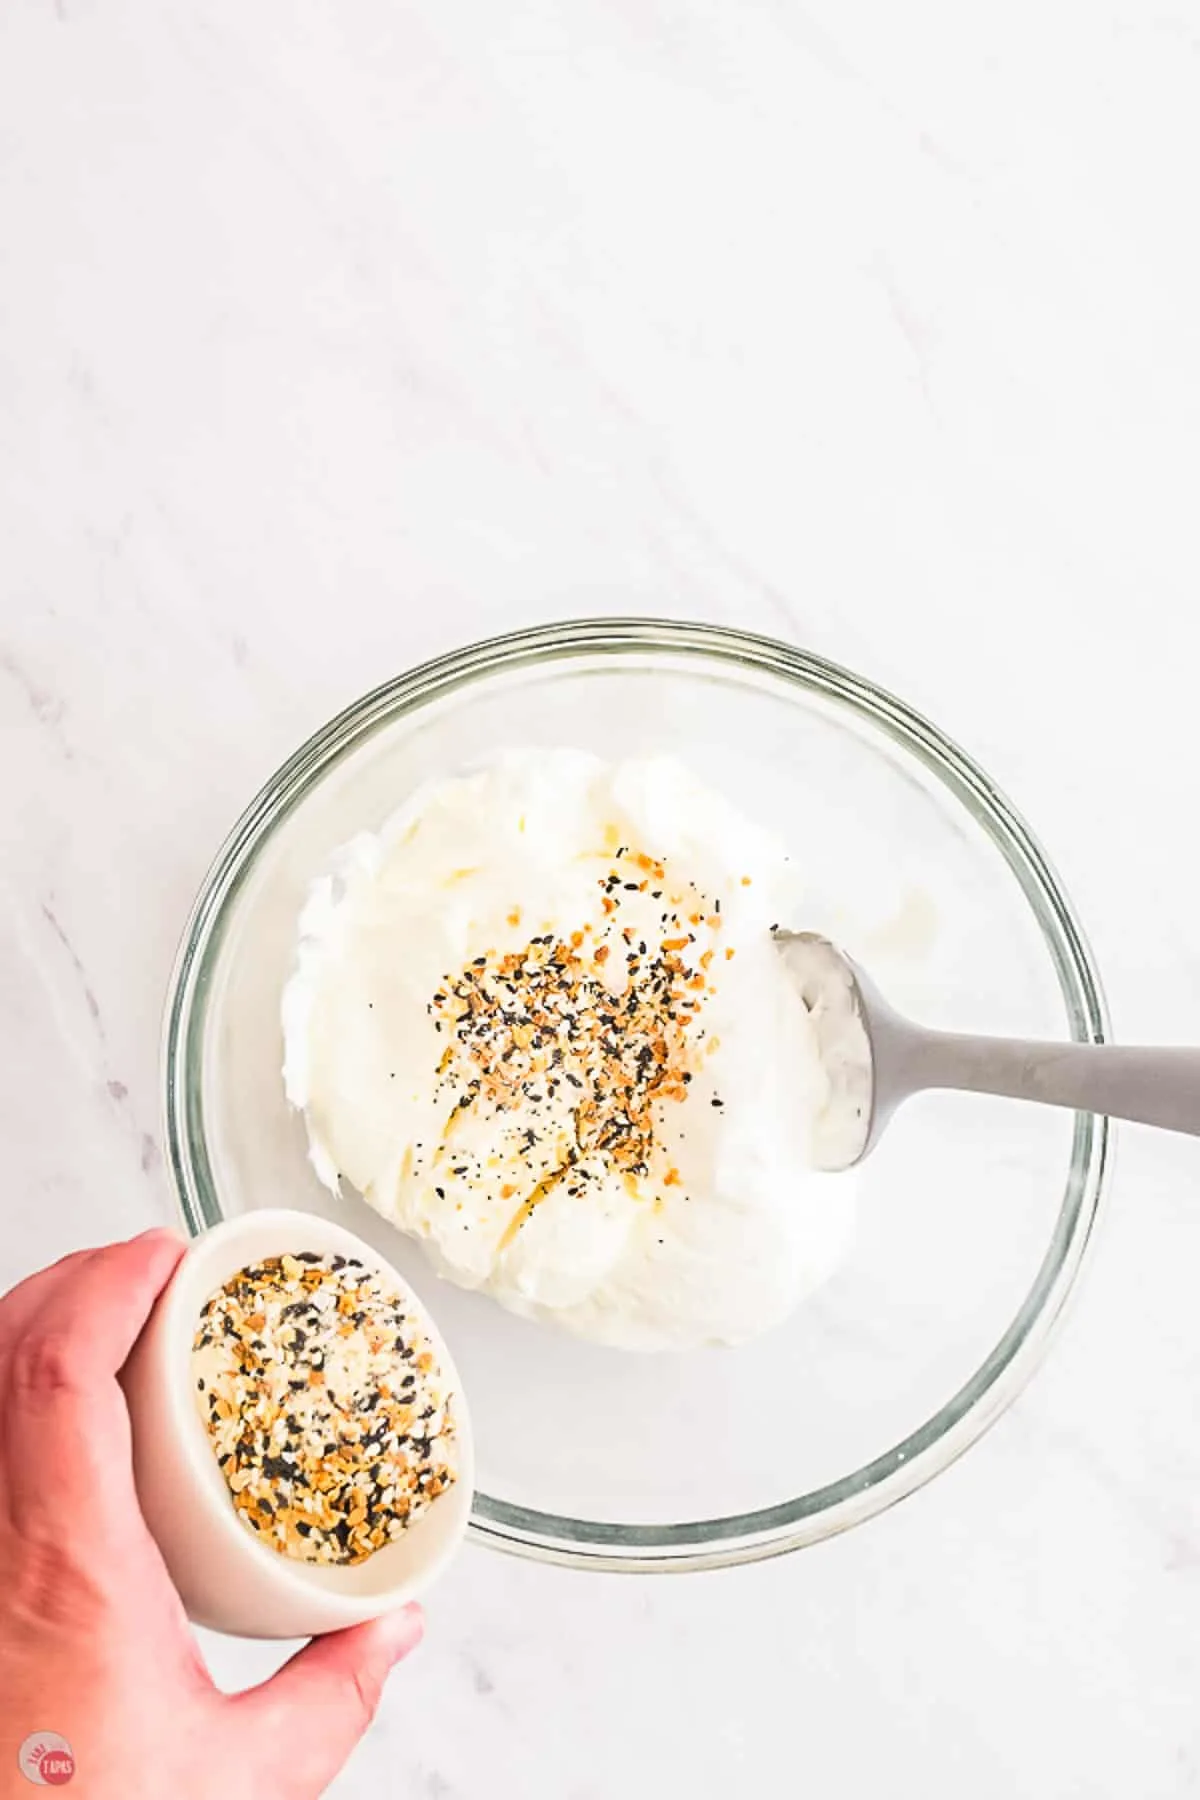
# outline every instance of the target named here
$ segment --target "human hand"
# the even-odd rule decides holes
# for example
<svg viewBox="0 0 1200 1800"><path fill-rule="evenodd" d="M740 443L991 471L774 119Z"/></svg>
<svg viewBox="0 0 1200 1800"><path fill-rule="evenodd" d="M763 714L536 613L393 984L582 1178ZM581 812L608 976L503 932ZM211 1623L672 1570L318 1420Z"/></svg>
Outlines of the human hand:
<svg viewBox="0 0 1200 1800"><path fill-rule="evenodd" d="M0 1300L0 1798L18 1800L30 1790L17 1762L21 1743L32 1733L53 1731L70 1743L82 1795L99 1800L313 1800L324 1791L371 1720L389 1668L417 1644L423 1629L418 1607L312 1641L264 1684L233 1697L216 1690L202 1662L178 1596L139 1511L132 1477L130 1425L116 1375L183 1250L170 1232L153 1231L128 1242L75 1254L29 1278Z"/></svg>

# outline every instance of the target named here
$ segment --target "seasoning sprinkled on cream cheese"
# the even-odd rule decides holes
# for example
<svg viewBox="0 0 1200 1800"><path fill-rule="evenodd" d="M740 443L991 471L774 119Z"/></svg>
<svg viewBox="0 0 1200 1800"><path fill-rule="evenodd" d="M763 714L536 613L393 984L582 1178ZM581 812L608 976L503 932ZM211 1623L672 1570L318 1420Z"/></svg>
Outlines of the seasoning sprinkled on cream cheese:
<svg viewBox="0 0 1200 1800"><path fill-rule="evenodd" d="M282 1002L287 1097L304 1112L313 1164L333 1192L347 1181L384 1217L419 1239L437 1272L525 1314L625 1348L666 1349L744 1340L776 1323L837 1261L850 1221L848 1180L811 1171L810 1128L826 1084L805 1008L780 975L770 922L804 917L797 873L782 842L668 757L607 761L576 750L504 751L484 765L422 789L379 830L348 843L312 887L299 924L296 965Z"/></svg>
<svg viewBox="0 0 1200 1800"><path fill-rule="evenodd" d="M427 1335L400 1299L357 1259L306 1252L267 1259L238 1271L203 1307L192 1353L195 1399L239 1517L271 1547L301 1561L356 1564L399 1536L454 1482L455 1425L452 1398Z"/></svg>
<svg viewBox="0 0 1200 1800"><path fill-rule="evenodd" d="M560 1161L552 1179L562 1179L578 1168L580 1183L592 1177L588 1158L637 1177L650 1174L660 1102L682 1102L701 1058L700 1017L710 984L705 972L714 954L708 942L721 924L692 886L666 902L666 870L660 860L624 849L598 884L602 898L602 925L587 923L564 938L550 931L505 954L492 949L441 983L427 1009L452 1037L438 1064L439 1083L453 1092L457 1110L520 1111L527 1150L533 1150L549 1131L558 1141ZM628 894L645 895L650 888L658 914L651 926L642 917L635 928L624 925Z"/></svg>

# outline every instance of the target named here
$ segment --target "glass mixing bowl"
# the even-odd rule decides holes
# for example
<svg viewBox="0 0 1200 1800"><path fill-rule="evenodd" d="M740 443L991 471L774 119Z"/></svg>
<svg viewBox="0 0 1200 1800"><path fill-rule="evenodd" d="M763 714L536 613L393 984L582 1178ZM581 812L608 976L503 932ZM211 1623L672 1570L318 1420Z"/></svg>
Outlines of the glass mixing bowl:
<svg viewBox="0 0 1200 1800"><path fill-rule="evenodd" d="M172 986L166 1030L166 1144L185 1220L193 1233L252 1206L301 1206L339 1218L397 1263L438 1318L458 1364L476 1421L479 1490L472 1531L491 1545L573 1565L646 1571L729 1564L799 1547L867 1518L919 1487L976 1439L1027 1381L1074 1281L1097 1215L1106 1166L1106 1121L981 1098L935 1095L909 1102L863 1169L857 1235L836 1275L783 1326L743 1348L644 1356L597 1347L527 1322L433 1277L420 1250L353 1197L334 1201L307 1163L304 1127L283 1099L279 1007L303 895L333 850L361 829L376 827L417 784L505 745L576 745L608 755L668 750L784 835L813 886L803 925L828 932L865 964L892 1000L933 1025L1101 1041L1106 1023L1100 983L1069 902L1034 838L984 773L934 727L861 677L780 643L708 626L599 620L518 633L446 656L376 689L323 728L265 785L224 844L191 915Z"/></svg>

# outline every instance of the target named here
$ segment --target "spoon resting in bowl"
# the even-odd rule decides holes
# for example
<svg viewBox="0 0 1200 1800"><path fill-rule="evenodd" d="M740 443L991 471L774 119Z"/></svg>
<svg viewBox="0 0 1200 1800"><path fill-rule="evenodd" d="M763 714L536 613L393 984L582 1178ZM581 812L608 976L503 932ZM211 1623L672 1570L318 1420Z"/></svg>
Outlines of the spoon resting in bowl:
<svg viewBox="0 0 1200 1800"><path fill-rule="evenodd" d="M809 1011L832 1092L814 1131L814 1154L819 1168L833 1172L854 1166L874 1148L900 1102L923 1089L946 1089L992 1094L1110 1116L1200 1136L1200 1049L1051 1043L946 1032L922 1027L895 1011L864 974L836 945L816 933L776 930L774 936L787 973Z"/></svg>

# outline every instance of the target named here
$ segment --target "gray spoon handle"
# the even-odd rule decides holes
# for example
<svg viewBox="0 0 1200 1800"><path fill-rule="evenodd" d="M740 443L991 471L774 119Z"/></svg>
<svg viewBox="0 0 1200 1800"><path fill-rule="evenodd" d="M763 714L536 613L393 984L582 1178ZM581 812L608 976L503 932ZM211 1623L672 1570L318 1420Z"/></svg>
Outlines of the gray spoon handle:
<svg viewBox="0 0 1200 1800"><path fill-rule="evenodd" d="M1200 1136L1200 1049L1133 1047L1109 1045L1062 1045L913 1030L897 1066L904 1092L942 1088L995 1094L1111 1116Z"/></svg>

